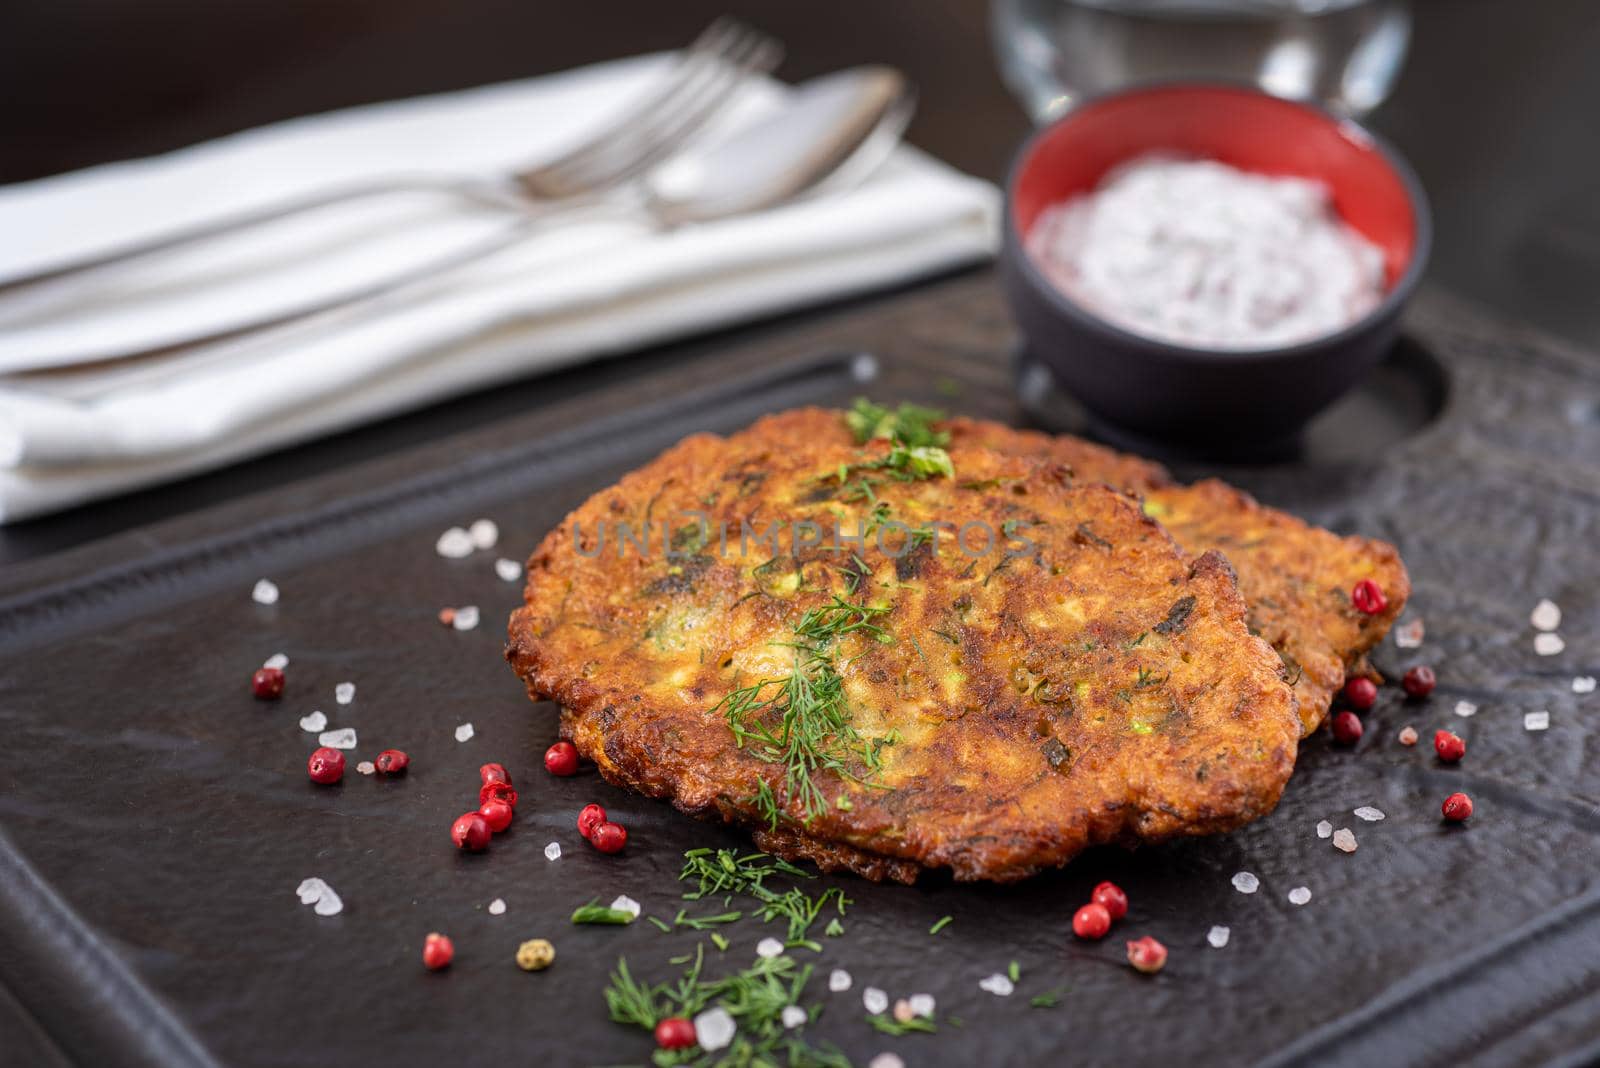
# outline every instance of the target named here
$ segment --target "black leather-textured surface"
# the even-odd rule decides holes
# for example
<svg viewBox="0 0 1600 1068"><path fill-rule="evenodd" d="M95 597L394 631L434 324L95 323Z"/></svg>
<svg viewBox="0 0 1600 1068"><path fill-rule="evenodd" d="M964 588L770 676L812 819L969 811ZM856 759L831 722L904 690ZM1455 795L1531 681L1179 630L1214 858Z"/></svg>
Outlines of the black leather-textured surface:
<svg viewBox="0 0 1600 1068"><path fill-rule="evenodd" d="M818 357L798 343L871 347L881 376L866 389L989 416L1016 418L1005 361L1012 339L988 279L951 283L798 341L793 349L732 353L667 381L629 381L449 444L118 539L7 576L0 608L0 816L16 853L0 850L6 932L0 978L35 1023L33 1046L88 1064L645 1064L652 1046L644 1033L610 1024L600 991L624 954L637 974L666 978L668 959L707 939L692 932L571 926L575 905L624 893L669 918L680 906L675 876L686 848L742 843L739 836L610 788L586 768L575 779L547 777L539 765L555 732L553 709L530 706L500 656L504 621L520 586L492 572L496 555L520 557L573 505L685 432L735 428L766 409L846 400L860 389L848 357ZM1441 685L1431 700L1408 704L1390 687L1355 750L1305 743L1298 769L1277 812L1238 834L1127 853L1098 851L1067 870L1014 887L871 885L849 877L820 879L853 897L842 937L825 939L810 997L826 1007L813 1031L860 1062L892 1048L910 1064L1582 1064L1600 1044L1600 773L1594 761L1600 696L1571 692L1572 676L1600 673L1600 368L1593 359L1479 320L1456 304L1425 299L1409 324L1444 370L1449 393L1436 420L1378 452L1224 472L1266 500L1343 530L1386 536L1401 546L1417 588L1408 617L1423 616L1428 637L1417 651L1382 648L1378 666L1392 676L1412 662L1430 662ZM296 721L318 708L361 736L350 763L404 747L413 756L407 776L387 782L351 772L333 789L306 779L304 761L315 740ZM478 765L505 762L522 792L516 823L485 855L463 857L447 836L450 820L473 805ZM887 1038L862 1020L860 989L937 996L939 1035ZM1070 935L1070 916L1096 881L1117 880L1133 900L1111 939L1079 944ZM502 528L498 550L459 561L440 559L433 541L445 527L492 516ZM579 839L572 822L583 803L596 800L632 837L625 854L602 857ZM1561 603L1566 652L1534 655L1528 613L1541 596ZM1122 939L1148 933L1166 942L1172 955L1163 974L1139 977L1123 962ZM249 674L269 654L291 657L286 697L276 705L249 697ZM293 890L305 876L321 876L343 896L345 910L331 919L300 905ZM751 919L727 929L732 946L713 969L747 964L756 942L776 930ZM524 975L512 962L517 943L546 937L557 947L555 966ZM440 929L455 941L456 963L440 975L420 964L423 936ZM1469 741L1458 768L1434 760L1427 739L1449 725ZM1476 817L1464 827L1443 826L1437 812L1447 793L1468 790ZM464 634L436 622L440 606L478 604L484 622ZM1022 981L1008 1000L979 991L977 982L1015 960ZM1315 836L1318 819L1356 832L1360 848L1345 856ZM271 609L251 603L257 578L271 577L283 592ZM828 994L825 973L846 967L856 979L849 994ZM1255 896L1237 894L1229 879L1249 870L1262 882ZM1522 729L1524 711L1549 710L1543 733ZM1055 1008L1030 1008L1029 997L1063 987ZM357 685L354 703L339 706L333 690L345 680ZM1224 949L1206 945L1213 924L1231 928ZM1423 742L1407 749L1395 732L1413 723ZM1351 810L1375 805L1388 817L1365 824ZM1479 705L1470 719L1453 716L1457 699ZM1285 898L1309 886L1313 900L1299 908ZM455 727L474 723L476 736L458 743Z"/></svg>

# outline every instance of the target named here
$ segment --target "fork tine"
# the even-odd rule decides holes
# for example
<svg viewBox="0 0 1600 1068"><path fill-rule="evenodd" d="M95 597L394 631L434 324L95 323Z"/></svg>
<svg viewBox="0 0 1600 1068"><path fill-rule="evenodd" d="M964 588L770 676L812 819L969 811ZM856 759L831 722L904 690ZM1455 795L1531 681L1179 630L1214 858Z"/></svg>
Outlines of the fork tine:
<svg viewBox="0 0 1600 1068"><path fill-rule="evenodd" d="M773 39L752 31L739 50L720 61L716 78L705 82L694 97L682 101L678 107L658 113L658 121L642 129L610 159L594 162L572 173L572 177L590 189L610 188L636 177L678 151L684 143L702 130L744 84L751 73L768 71L774 67L781 56L781 47Z"/></svg>
<svg viewBox="0 0 1600 1068"><path fill-rule="evenodd" d="M687 94L697 93L707 77L716 75L720 58L743 47L749 31L736 20L723 16L714 21L681 53L670 74L652 85L628 107L621 109L616 119L555 159L537 165L521 173L518 179L530 190L550 196L566 195L578 182L574 176L578 171L592 167L654 122L663 109L675 109Z"/></svg>

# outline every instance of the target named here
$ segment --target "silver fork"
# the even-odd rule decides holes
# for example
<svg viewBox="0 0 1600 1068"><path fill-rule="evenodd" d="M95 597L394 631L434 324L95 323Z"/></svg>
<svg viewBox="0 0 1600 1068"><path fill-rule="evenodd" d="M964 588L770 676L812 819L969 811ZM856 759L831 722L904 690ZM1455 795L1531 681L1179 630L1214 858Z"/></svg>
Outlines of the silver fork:
<svg viewBox="0 0 1600 1068"><path fill-rule="evenodd" d="M428 192L454 196L477 204L534 216L551 207L567 207L601 199L665 160L706 127L750 74L770 72L782 56L782 46L774 39L725 16L715 21L685 49L669 75L642 95L614 121L556 159L492 179L434 175L400 176L329 190L219 220L49 270L0 281L0 298L27 291L26 298L44 297L57 304L82 290L76 283L99 278L144 258L340 203L401 192ZM183 346L220 339L242 331L312 314L324 304L298 307L285 315L182 340ZM462 262L481 256L506 240L500 237L462 252ZM429 265L432 270L447 268L456 257ZM336 302L352 299L346 292Z"/></svg>

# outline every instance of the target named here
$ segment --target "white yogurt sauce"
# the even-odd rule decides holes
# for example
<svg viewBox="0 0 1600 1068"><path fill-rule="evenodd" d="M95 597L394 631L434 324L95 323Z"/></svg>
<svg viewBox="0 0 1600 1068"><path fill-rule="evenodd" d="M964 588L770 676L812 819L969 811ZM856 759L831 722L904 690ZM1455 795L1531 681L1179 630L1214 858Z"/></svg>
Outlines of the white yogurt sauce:
<svg viewBox="0 0 1600 1068"><path fill-rule="evenodd" d="M1044 210L1027 236L1027 249L1057 286L1096 314L1129 331L1160 340L1216 349L1247 350L1291 344L1333 332L1361 318L1381 300L1386 286L1381 250L1337 218L1327 185L1314 180L1253 174L1213 161L1154 155L1133 159L1110 172L1093 193L1075 196Z"/></svg>

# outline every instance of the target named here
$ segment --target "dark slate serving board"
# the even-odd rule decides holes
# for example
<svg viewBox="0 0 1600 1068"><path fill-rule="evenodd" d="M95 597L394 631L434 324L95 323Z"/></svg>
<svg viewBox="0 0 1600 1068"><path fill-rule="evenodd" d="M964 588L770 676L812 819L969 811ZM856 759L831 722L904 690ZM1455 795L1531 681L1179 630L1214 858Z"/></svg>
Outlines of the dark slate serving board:
<svg viewBox="0 0 1600 1068"><path fill-rule="evenodd" d="M37 1027L0 1051L51 1050L82 1064L645 1064L649 1038L608 1022L600 992L619 955L651 979L705 935L568 925L573 906L627 892L656 915L676 912L685 848L743 844L741 837L608 787L590 770L556 781L539 764L556 731L551 708L530 706L501 659L502 622L520 591L492 574L495 555L522 556L571 506L688 431L736 429L764 411L869 393L1021 421L1008 358L1014 340L988 277L980 274L799 330L769 346L703 358L664 377L632 378L620 363L597 391L427 450L228 506L0 574L0 980ZM1386 674L1428 660L1442 680L1432 700L1407 705L1387 687L1354 752L1310 739L1278 811L1239 834L1128 853L1097 850L1060 872L1005 889L931 879L912 889L828 877L854 899L842 938L827 939L810 992L827 1008L812 1031L861 1063L890 1048L911 1064L1579 1064L1600 1055L1600 695L1574 695L1572 677L1600 673L1600 361L1480 318L1435 293L1414 310L1407 350L1313 431L1292 463L1213 470L1316 522L1395 540L1409 563L1428 637L1420 650L1379 649ZM309 785L299 717L317 708L361 734L350 765L392 745L412 753L411 773L392 783L350 773L337 789ZM516 825L483 856L458 856L446 828L474 797L478 764L503 761L524 793ZM963 1023L930 1036L882 1037L864 1022L859 991L870 983L899 996L926 990ZM1104 943L1075 943L1069 916L1104 877L1128 889L1134 912ZM625 855L602 857L579 840L571 821L584 802L598 799L632 831ZM438 532L481 516L499 521L500 549L455 562L433 553ZM1527 614L1542 595L1562 605L1565 653L1536 657ZM291 656L287 698L272 706L249 697L249 672L278 650ZM1123 963L1122 940L1145 932L1171 947L1166 971L1144 979ZM292 895L307 875L324 877L345 900L343 915L320 919ZM511 963L518 942L538 935L558 945L554 969L529 976ZM423 934L437 928L455 938L456 965L435 976L418 963ZM1470 744L1460 767L1437 765L1426 742L1436 726L1453 726ZM726 966L744 965L768 928L751 919L730 929ZM479 630L457 634L435 622L439 607L472 603L484 611ZM1467 827L1441 826L1439 800L1466 788L1479 808ZM1009 1000L979 991L977 981L1017 960L1023 977ZM1361 848L1344 856L1313 833L1319 819L1354 828ZM275 608L251 603L251 585L268 575L282 588ZM1261 892L1244 897L1228 881L1242 868L1260 876ZM1033 392L1036 415L1072 421L1070 411ZM832 967L853 972L850 994L825 991ZM1550 730L1525 732L1523 712L1548 709ZM335 705L332 688L347 679L359 686L352 706ZM1030 1008L1029 997L1062 986L1056 1008ZM1232 928L1226 949L1206 945L1213 923ZM1394 740L1408 722L1424 735L1412 750ZM876 379L858 381L864 350L875 354ZM1361 804L1388 814L1379 824L1352 817ZM1285 899L1300 884L1315 894L1303 908ZM1451 713L1458 698L1479 704L1470 720ZM477 737L458 745L453 728L469 720Z"/></svg>

